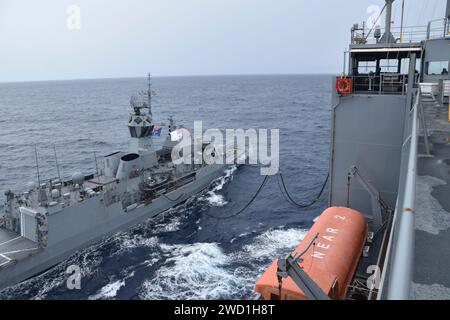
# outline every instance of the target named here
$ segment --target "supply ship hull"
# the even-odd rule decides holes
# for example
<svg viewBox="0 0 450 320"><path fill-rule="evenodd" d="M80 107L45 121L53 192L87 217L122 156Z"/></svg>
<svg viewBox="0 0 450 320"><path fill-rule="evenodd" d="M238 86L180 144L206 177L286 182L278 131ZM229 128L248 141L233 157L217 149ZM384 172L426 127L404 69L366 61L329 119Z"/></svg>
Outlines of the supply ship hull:
<svg viewBox="0 0 450 320"><path fill-rule="evenodd" d="M444 274L450 257L446 250L449 226L437 226L450 217L448 194L450 159L450 124L449 107L450 85L449 68L450 46L450 1L448 1L445 19L431 21L428 26L396 29L391 27L391 19L393 0L386 0L386 25L383 31L379 26L369 30L356 24L352 28L348 57L342 75L333 78L331 118L332 124L330 143L330 178L328 204L330 208L322 214L305 239L290 257L277 260L257 282L255 290L265 299L346 299L355 300L430 298L449 298L432 292L434 288L439 288L441 292L450 291L450 278ZM355 229L355 217L363 217L368 230L366 237L361 237L364 224ZM348 256L358 247L358 253L345 261L338 258ZM354 238L348 237L348 233L354 233Z"/></svg>

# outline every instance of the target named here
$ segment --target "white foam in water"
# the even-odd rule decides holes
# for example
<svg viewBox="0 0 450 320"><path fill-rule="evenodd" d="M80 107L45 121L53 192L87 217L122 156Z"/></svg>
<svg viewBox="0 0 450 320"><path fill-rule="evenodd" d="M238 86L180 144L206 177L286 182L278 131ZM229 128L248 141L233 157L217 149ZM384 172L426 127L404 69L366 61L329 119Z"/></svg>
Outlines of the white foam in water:
<svg viewBox="0 0 450 320"><path fill-rule="evenodd" d="M40 275L6 289L2 293L2 297L14 297L18 291L25 296L29 294L32 288L38 288L38 290L31 299L37 300L46 299L48 293L61 286L65 286L67 279L67 275L65 272L69 266L76 265L80 267L81 274L82 278L87 277L98 271L98 267L102 260L101 253L97 250L100 245L100 243L87 249L54 268Z"/></svg>
<svg viewBox="0 0 450 320"><path fill-rule="evenodd" d="M217 185L211 190L214 191L221 191L226 183L232 180L233 179L233 175L236 171L237 170L237 166L233 166L224 171L224 175L216 180Z"/></svg>
<svg viewBox="0 0 450 320"><path fill-rule="evenodd" d="M48 271L52 274L56 272L57 276L45 276L45 274L39 277L38 282L41 283L39 292L35 295L34 299L45 299L48 293L57 287L62 285L66 286L67 276L65 272L69 266L76 265L80 267L81 275L82 279L88 277L99 271L99 266L103 260L102 258L101 251L98 250L101 245L100 243L89 248L60 265L54 269Z"/></svg>
<svg viewBox="0 0 450 320"><path fill-rule="evenodd" d="M121 287L122 288L125 284L125 279L121 280L119 280L109 283L100 289L98 293L88 298L89 300L108 299L114 298L117 294Z"/></svg>
<svg viewBox="0 0 450 320"><path fill-rule="evenodd" d="M225 297L230 297L238 289L240 284L231 272L227 271L225 267L230 263L229 259L222 251L218 244L214 243L198 243L187 245L161 245L161 249L172 256L166 260L164 266L157 270L153 278L144 282L142 286L141 298L146 299L217 299Z"/></svg>
<svg viewBox="0 0 450 320"><path fill-rule="evenodd" d="M158 243L158 237L155 236L151 237L146 237L143 235L137 234L125 233L114 239L115 241L119 241L118 248L112 255L116 255L136 248L143 247L155 247Z"/></svg>
<svg viewBox="0 0 450 320"><path fill-rule="evenodd" d="M239 236L232 239L230 241L231 244L235 242L237 239L246 237L247 236L251 234L252 233L249 232L241 234Z"/></svg>
<svg viewBox="0 0 450 320"><path fill-rule="evenodd" d="M222 207L228 204L223 195L218 194L215 192L221 191L226 184L233 179L233 175L237 169L236 165L229 168L229 169L225 170L224 175L217 179L213 183L213 188L205 194L205 196L198 198L201 200L206 200L210 206L218 207Z"/></svg>
<svg viewBox="0 0 450 320"><path fill-rule="evenodd" d="M158 224L151 228L154 234L171 232L175 232L179 230L181 223L181 217L179 216L175 216L177 217L172 218L170 222Z"/></svg>
<svg viewBox="0 0 450 320"><path fill-rule="evenodd" d="M234 271L234 275L244 283L246 287L246 295L242 298L250 298L257 299L258 295L253 292L254 286L259 277L263 274L269 265L280 256L287 255L291 253L297 247L307 234L307 230L301 229L289 229L285 230L279 229L271 229L256 237L253 243L246 245L238 252L233 255L233 260L242 263L249 263L254 267L242 267L238 268Z"/></svg>
<svg viewBox="0 0 450 320"><path fill-rule="evenodd" d="M268 258L273 259L277 258L280 254L284 253L283 249L291 251L296 248L306 235L308 231L300 229L290 229L286 230L278 229L272 229L256 237L254 242L250 245L246 245L242 248L245 253L249 255L254 259L259 260Z"/></svg>
<svg viewBox="0 0 450 320"><path fill-rule="evenodd" d="M209 205L217 207L222 207L229 203L226 201L222 195L217 194L212 191L208 191L206 195L207 195L205 199L208 201Z"/></svg>
<svg viewBox="0 0 450 320"><path fill-rule="evenodd" d="M160 261L158 260L160 259L155 257L144 261L142 264L148 267L153 266L156 262Z"/></svg>
<svg viewBox="0 0 450 320"><path fill-rule="evenodd" d="M94 295L88 296L88 300L111 299L116 297L120 289L126 284L126 280L130 278L134 277L135 273L134 271L129 271L134 267L132 266L122 271L121 273L126 275L121 279L117 280L112 280L107 284L98 290L98 292Z"/></svg>
<svg viewBox="0 0 450 320"><path fill-rule="evenodd" d="M164 264L155 273L152 279L145 280L142 286L140 296L143 299L219 299L256 298L253 289L255 282L271 261L275 259L281 254L292 252L306 234L305 230L298 229L278 230L270 230L254 239L254 243L244 246L240 251L226 255L218 243L201 243L182 245L171 245L159 244L167 259ZM267 260L267 265L261 264L261 260ZM234 267L246 263L246 266Z"/></svg>

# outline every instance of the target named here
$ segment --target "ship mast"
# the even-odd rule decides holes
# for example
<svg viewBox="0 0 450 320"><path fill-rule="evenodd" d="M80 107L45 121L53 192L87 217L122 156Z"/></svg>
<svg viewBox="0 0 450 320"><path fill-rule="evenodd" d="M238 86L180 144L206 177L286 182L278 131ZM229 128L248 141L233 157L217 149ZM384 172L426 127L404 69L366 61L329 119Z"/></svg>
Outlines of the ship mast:
<svg viewBox="0 0 450 320"><path fill-rule="evenodd" d="M382 43L391 43L395 42L395 38L393 36L391 32L392 18L392 8L393 2L396 0L385 0L386 2L386 15L385 28L385 32L381 40Z"/></svg>
<svg viewBox="0 0 450 320"><path fill-rule="evenodd" d="M447 0L446 16L448 20L449 18L450 20L450 0Z"/></svg>
<svg viewBox="0 0 450 320"><path fill-rule="evenodd" d="M148 98L148 106L149 114L152 118L152 103L151 105L152 97L151 79L151 75L149 72L148 77L148 94L147 92Z"/></svg>

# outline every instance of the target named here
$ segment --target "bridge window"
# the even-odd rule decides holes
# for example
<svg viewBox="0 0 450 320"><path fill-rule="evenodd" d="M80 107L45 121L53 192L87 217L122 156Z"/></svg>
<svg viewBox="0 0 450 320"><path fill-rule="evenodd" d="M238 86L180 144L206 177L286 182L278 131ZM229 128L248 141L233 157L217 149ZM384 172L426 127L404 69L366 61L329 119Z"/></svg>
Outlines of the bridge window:
<svg viewBox="0 0 450 320"><path fill-rule="evenodd" d="M380 60L380 71L383 73L397 73L398 71L399 61L396 59L384 59Z"/></svg>
<svg viewBox="0 0 450 320"><path fill-rule="evenodd" d="M429 61L431 62L427 62L427 75L448 75L449 69L449 62L447 61Z"/></svg>
<svg viewBox="0 0 450 320"><path fill-rule="evenodd" d="M368 74L371 72L375 73L376 71L376 61L359 61L358 68L358 74Z"/></svg>

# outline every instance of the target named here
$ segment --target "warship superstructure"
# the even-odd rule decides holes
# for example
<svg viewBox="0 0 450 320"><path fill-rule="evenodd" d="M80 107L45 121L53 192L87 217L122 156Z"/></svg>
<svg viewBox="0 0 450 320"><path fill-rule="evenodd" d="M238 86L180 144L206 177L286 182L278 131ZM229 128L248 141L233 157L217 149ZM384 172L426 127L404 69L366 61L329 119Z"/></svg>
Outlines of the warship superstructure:
<svg viewBox="0 0 450 320"><path fill-rule="evenodd" d="M85 175L81 173L74 173L71 179L63 180L59 178L41 182L38 166L38 182L29 183L25 192L17 193L7 190L4 211L0 217L0 289L15 284L42 272L59 263L81 249L100 240L162 213L206 189L212 181L224 174L227 165L215 164L201 164L192 157L192 163L174 164L171 155L173 149L182 137L190 134L186 129L177 127L173 119L169 120L168 133L163 145L156 148L153 137L161 134L162 128L154 124L151 105L152 95L151 83L149 75L149 88L140 99L135 97L130 100L132 110L129 117L128 126L131 137L128 150L124 152L116 151L104 157L104 168L95 174ZM231 145L232 151L237 157L237 150ZM214 151L220 156L221 148Z"/></svg>
<svg viewBox="0 0 450 320"><path fill-rule="evenodd" d="M450 225L444 225L450 218L449 188L450 180L450 119L449 112L450 80L449 71L450 49L450 0L443 19L431 21L424 27L392 27L392 11L394 0L386 0L383 10L385 14L385 30L376 23L372 29L356 24L351 28L351 43L342 75L333 78L330 149L328 209L320 216L304 240L290 256L275 261L257 283L256 290L265 299L408 299L412 298L427 299L449 298L450 290L448 236ZM415 1L404 1L403 4L415 6Z"/></svg>

